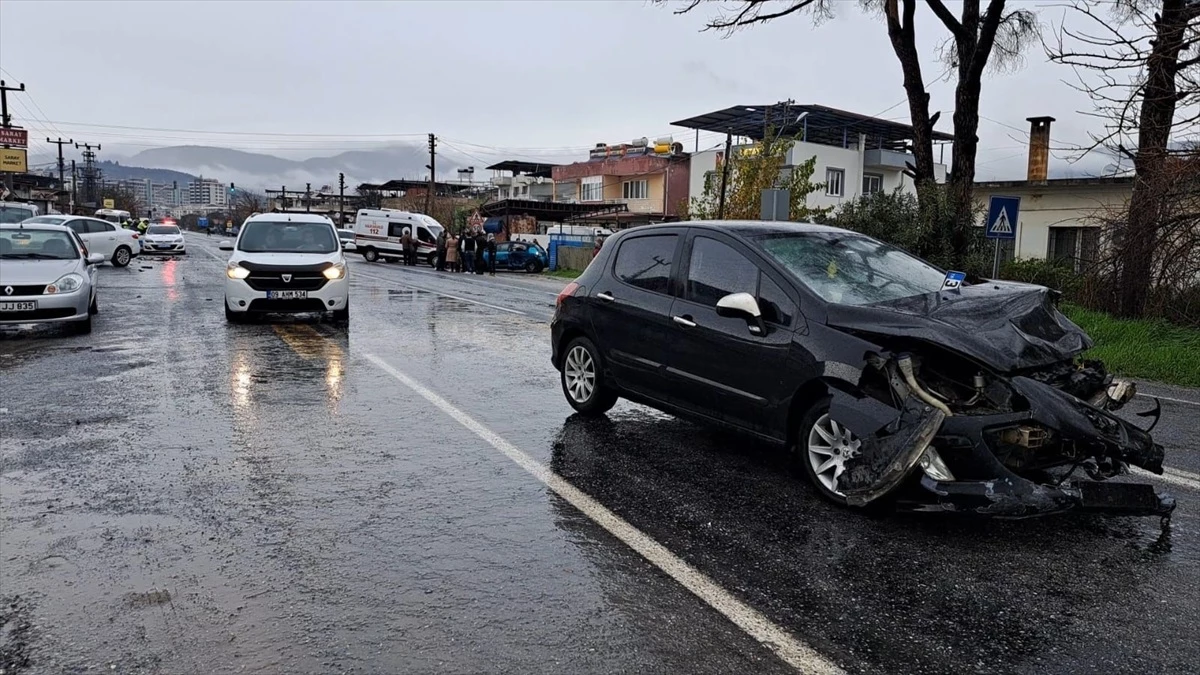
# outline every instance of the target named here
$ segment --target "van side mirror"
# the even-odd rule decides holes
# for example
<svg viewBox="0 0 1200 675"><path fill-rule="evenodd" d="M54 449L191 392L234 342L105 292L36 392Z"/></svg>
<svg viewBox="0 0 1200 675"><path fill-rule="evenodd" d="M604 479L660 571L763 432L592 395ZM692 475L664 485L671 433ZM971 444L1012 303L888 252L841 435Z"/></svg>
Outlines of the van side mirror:
<svg viewBox="0 0 1200 675"><path fill-rule="evenodd" d="M742 292L727 295L721 298L716 305L716 311L719 316L731 318L741 318L747 321L751 333L761 335L765 333L765 324L762 318L761 310L754 296L748 293Z"/></svg>
<svg viewBox="0 0 1200 675"><path fill-rule="evenodd" d="M233 251L234 249L232 242L228 240L222 240L218 245L219 250L226 251Z"/></svg>

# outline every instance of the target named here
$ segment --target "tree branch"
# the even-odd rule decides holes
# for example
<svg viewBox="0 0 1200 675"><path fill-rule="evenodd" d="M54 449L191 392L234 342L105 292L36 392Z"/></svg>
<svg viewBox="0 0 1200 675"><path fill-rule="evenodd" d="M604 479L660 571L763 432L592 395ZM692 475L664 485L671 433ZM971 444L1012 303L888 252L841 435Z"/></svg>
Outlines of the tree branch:
<svg viewBox="0 0 1200 675"><path fill-rule="evenodd" d="M954 15L941 0L926 0L926 3L934 13L942 22L951 33L957 36L963 30L962 25Z"/></svg>

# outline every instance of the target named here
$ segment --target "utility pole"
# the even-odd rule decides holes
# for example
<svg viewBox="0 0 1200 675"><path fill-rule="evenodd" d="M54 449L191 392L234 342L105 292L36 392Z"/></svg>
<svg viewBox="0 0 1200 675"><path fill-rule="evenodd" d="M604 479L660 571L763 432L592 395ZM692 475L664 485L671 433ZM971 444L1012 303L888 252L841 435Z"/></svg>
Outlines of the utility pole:
<svg viewBox="0 0 1200 675"><path fill-rule="evenodd" d="M425 211L426 215L430 215L432 207L434 191L435 191L436 157L436 139L435 134L431 133L428 136L428 142L430 157L430 162L428 166L430 172L429 185L426 197Z"/></svg>
<svg viewBox="0 0 1200 675"><path fill-rule="evenodd" d="M77 181L76 162L73 158L71 161L72 182L71 195L70 214L75 216L75 206L77 202Z"/></svg>
<svg viewBox="0 0 1200 675"><path fill-rule="evenodd" d="M339 198L338 202L339 210L339 217L338 221L339 227L344 227L345 223L344 214L344 202L345 180L344 172L339 172Z"/></svg>
<svg viewBox="0 0 1200 675"><path fill-rule="evenodd" d="M16 87L8 87L3 80L0 80L0 126L7 128L11 128L11 117L8 112L7 99L7 91L13 91L25 92L25 86L22 82ZM6 187L11 194L13 187L13 174L5 172L3 178Z"/></svg>
<svg viewBox="0 0 1200 675"><path fill-rule="evenodd" d="M285 185L281 187L280 208L282 212L286 213L287 206L286 195L287 193Z"/></svg>
<svg viewBox="0 0 1200 675"><path fill-rule="evenodd" d="M732 139L731 132L727 132L727 138L725 144L721 175L718 211L718 219L724 219L726 198L726 192L728 176L728 172L731 158L731 147Z"/></svg>
<svg viewBox="0 0 1200 675"><path fill-rule="evenodd" d="M63 144L74 144L73 139L65 141L59 137L58 140L52 140L47 136L47 143L52 143L57 145L58 153L57 165L59 177L59 190L63 189L64 183L65 165L63 153Z"/></svg>
<svg viewBox="0 0 1200 675"><path fill-rule="evenodd" d="M308 213L310 212L311 198L311 183L306 183L305 198L305 212Z"/></svg>

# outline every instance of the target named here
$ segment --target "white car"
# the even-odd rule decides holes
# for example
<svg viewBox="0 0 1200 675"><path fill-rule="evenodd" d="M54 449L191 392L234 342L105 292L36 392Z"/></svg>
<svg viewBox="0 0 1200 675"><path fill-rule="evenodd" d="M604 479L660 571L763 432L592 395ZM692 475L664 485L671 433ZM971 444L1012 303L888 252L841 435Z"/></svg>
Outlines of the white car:
<svg viewBox="0 0 1200 675"><path fill-rule="evenodd" d="M92 326L91 316L97 313L96 272L95 266L104 260L99 254L86 252L80 239L68 228L55 224L18 224L2 223L0 227L0 325L32 323L66 323L78 333L90 333Z"/></svg>
<svg viewBox="0 0 1200 675"><path fill-rule="evenodd" d="M137 232L124 229L115 224L98 218L63 215L45 215L25 220L24 224L43 224L64 225L76 233L86 246L89 254L99 254L117 267L126 267L141 250Z"/></svg>
<svg viewBox="0 0 1200 675"><path fill-rule="evenodd" d="M356 252L355 234L354 230L340 229L337 231L344 252Z"/></svg>
<svg viewBox="0 0 1200 675"><path fill-rule="evenodd" d="M225 277L225 315L228 322L239 323L251 314L331 312L336 323L346 323L349 319L349 286L347 266L333 222L322 216L306 214L276 214L271 213L249 217L241 227L236 242L221 241L218 248L233 252L228 262Z"/></svg>
<svg viewBox="0 0 1200 675"><path fill-rule="evenodd" d="M171 224L153 224L148 227L147 231L141 237L142 253L146 254L157 253L163 253L186 254L186 246L183 233L177 225Z"/></svg>

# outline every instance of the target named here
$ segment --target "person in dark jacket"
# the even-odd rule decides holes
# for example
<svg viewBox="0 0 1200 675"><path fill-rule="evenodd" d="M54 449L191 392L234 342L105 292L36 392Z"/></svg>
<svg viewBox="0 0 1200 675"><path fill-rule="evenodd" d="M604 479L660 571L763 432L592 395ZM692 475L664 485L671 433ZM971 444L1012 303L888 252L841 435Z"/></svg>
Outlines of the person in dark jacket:
<svg viewBox="0 0 1200 675"><path fill-rule="evenodd" d="M473 233L467 233L463 238L463 262L466 272L471 273L475 271L477 241Z"/></svg>
<svg viewBox="0 0 1200 675"><path fill-rule="evenodd" d="M409 229L405 228L402 233L401 244L405 266L415 266L415 248L412 236Z"/></svg>
<svg viewBox="0 0 1200 675"><path fill-rule="evenodd" d="M485 273L486 269L486 265L484 255L487 245L487 236L483 231L479 231L476 235L475 260L475 273L481 275Z"/></svg>
<svg viewBox="0 0 1200 675"><path fill-rule="evenodd" d="M486 249L487 253L487 266L489 275L495 276L496 262L496 243L494 234L488 234L487 237Z"/></svg>
<svg viewBox="0 0 1200 675"><path fill-rule="evenodd" d="M436 247L436 269L439 271L445 271L446 265L448 235L444 229L438 236Z"/></svg>

